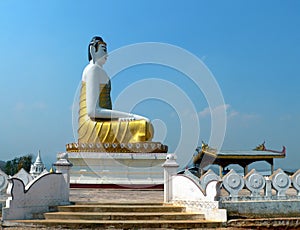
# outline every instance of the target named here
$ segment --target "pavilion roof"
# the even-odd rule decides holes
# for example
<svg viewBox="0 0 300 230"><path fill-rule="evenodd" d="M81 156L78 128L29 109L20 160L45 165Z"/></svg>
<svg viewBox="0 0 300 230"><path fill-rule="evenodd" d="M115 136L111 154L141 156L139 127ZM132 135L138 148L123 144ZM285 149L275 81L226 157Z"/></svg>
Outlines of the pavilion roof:
<svg viewBox="0 0 300 230"><path fill-rule="evenodd" d="M235 150L227 151L229 150L223 151L224 150L219 151L211 150L208 149L203 151L205 154L210 155L216 158L225 159L225 158L228 159L234 158L235 159L239 158L244 159L256 159L278 158L285 158L285 153L283 152L266 151L248 150Z"/></svg>

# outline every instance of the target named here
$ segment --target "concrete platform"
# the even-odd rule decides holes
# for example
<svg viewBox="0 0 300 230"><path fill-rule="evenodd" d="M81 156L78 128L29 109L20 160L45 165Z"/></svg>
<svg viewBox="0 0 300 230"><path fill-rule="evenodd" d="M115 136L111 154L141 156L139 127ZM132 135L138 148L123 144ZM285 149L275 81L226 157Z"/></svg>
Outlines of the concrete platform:
<svg viewBox="0 0 300 230"><path fill-rule="evenodd" d="M210 221L201 220L203 221L195 220L190 221L186 220L164 220L156 221L138 220L140 221L135 220L121 221L123 222L117 221L97 221L91 220L93 221L71 220L60 220L57 222L50 220L39 220L35 221L27 221L19 222L19 227L23 229L30 228L39 228L39 229L43 228L53 229L54 226L56 230L64 228L71 229L154 229L197 229L218 228L222 226L219 222L214 223ZM17 227L17 223L15 223L15 227Z"/></svg>
<svg viewBox="0 0 300 230"><path fill-rule="evenodd" d="M75 212L77 213L70 212L48 213L44 214L46 219L61 219L66 220L74 218L78 220L96 220L94 219L101 220L197 220L204 219L204 214L199 214L183 213L179 214L173 211L174 212L166 212L162 213L156 212L139 212L135 213L117 212L92 212L87 214L86 212Z"/></svg>
<svg viewBox="0 0 300 230"><path fill-rule="evenodd" d="M141 189L137 190L133 189L82 189L76 189L72 188L70 191L70 202L83 202L110 203L114 203L118 202L123 203L125 202L130 203L138 203L136 202L145 203L163 203L164 199L163 194L163 190L154 190L144 189L146 190Z"/></svg>

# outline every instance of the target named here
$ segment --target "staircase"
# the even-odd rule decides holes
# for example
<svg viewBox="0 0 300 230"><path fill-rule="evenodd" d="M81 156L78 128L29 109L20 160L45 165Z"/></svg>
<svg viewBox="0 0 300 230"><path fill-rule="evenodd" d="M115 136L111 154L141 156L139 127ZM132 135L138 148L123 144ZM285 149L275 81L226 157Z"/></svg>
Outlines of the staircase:
<svg viewBox="0 0 300 230"><path fill-rule="evenodd" d="M15 224L26 226L32 226L39 227L39 226L64 228L75 229L87 228L100 229L128 229L169 228L183 228L187 229L196 228L213 228L222 226L221 222L206 221L204 215L200 213L190 213L186 212L184 207L173 206L160 203L85 203L81 202L68 206L59 206L57 212L44 213L45 219L39 220L30 220L14 221Z"/></svg>

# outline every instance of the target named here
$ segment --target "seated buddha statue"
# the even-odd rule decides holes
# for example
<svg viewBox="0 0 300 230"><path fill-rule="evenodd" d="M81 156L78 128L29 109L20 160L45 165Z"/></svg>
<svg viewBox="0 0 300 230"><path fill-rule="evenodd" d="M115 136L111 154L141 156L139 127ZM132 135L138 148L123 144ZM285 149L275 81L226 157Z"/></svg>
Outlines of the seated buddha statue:
<svg viewBox="0 0 300 230"><path fill-rule="evenodd" d="M107 59L107 46L101 37L96 36L91 39L88 49L88 55L89 63L85 68L83 72L82 77L80 96L79 115L78 138L78 144L88 144L107 143L111 144L149 142L152 140L153 134L153 127L149 119L139 115L113 110L110 93L111 93L111 83L109 78L103 67Z"/></svg>

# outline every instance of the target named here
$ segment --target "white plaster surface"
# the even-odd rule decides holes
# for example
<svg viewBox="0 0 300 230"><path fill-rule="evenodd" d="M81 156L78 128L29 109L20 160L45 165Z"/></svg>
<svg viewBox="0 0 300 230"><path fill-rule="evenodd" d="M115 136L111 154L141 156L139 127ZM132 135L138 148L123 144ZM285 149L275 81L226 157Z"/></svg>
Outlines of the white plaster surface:
<svg viewBox="0 0 300 230"><path fill-rule="evenodd" d="M176 162L176 155L172 154L168 154L165 163L162 165L164 169L164 202L182 206L186 207L186 211L191 212L203 213L206 220L227 222L227 213L225 209L219 209L219 201L214 201L220 190L220 184L218 180L212 180L207 183L205 192L203 191L198 182L191 178L185 175L179 175L175 172L177 172L178 165Z"/></svg>
<svg viewBox="0 0 300 230"><path fill-rule="evenodd" d="M215 197L217 196L219 188L217 187L219 186L218 181L212 181L208 183L206 187L206 191L204 192L199 185L195 183L195 181L188 177L184 175L174 175L172 178L172 203L185 206L187 211L192 212L202 212L205 216L206 220L213 220L225 222L227 221L227 215L225 209L219 209L218 201L215 201Z"/></svg>
<svg viewBox="0 0 300 230"><path fill-rule="evenodd" d="M104 153L88 152L77 152L73 153L68 153L68 159L73 165L73 166L70 172L70 184L124 184L143 184L148 185L163 184L163 169L161 166L165 160L167 154L163 153L110 153L102 152Z"/></svg>
<svg viewBox="0 0 300 230"><path fill-rule="evenodd" d="M172 201L173 193L173 188L172 181L173 183L172 177L177 174L177 170L179 166L176 161L176 155L174 154L169 153L166 157L166 160L162 166L164 169L164 202L167 203L171 202Z"/></svg>
<svg viewBox="0 0 300 230"><path fill-rule="evenodd" d="M175 200L188 200L193 201L202 200L212 200L208 198L206 199L206 197L200 187L193 182L195 181L189 180L191 179L183 175L175 175L177 176L173 176L173 195L172 199ZM183 191L184 189L184 193Z"/></svg>
<svg viewBox="0 0 300 230"><path fill-rule="evenodd" d="M27 171L22 168L13 176L13 178L17 178L21 180L22 182L23 180L24 185L26 185L32 181L33 179L33 178Z"/></svg>

